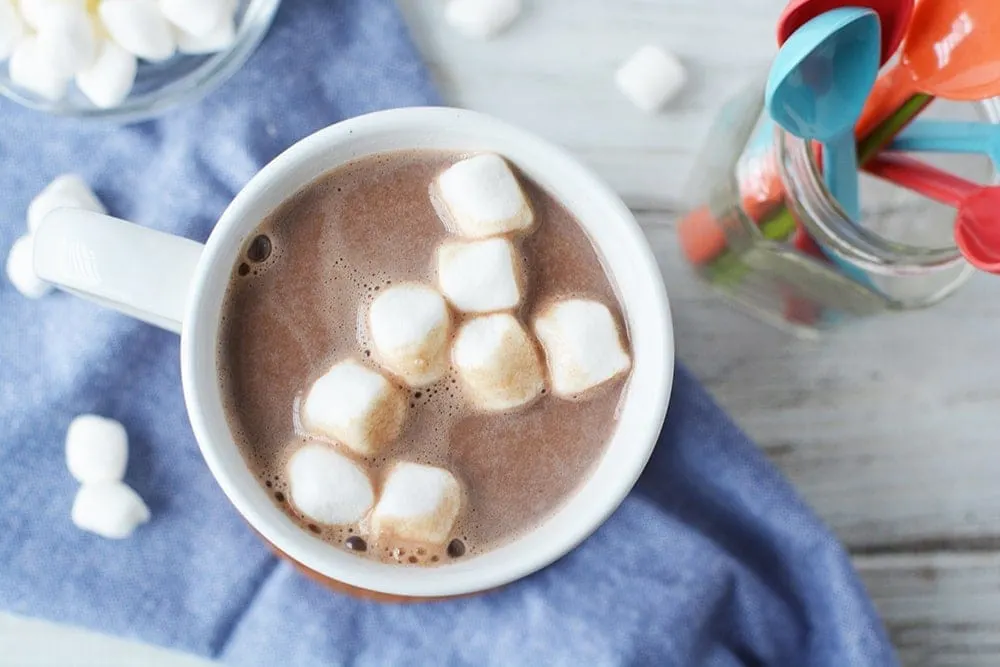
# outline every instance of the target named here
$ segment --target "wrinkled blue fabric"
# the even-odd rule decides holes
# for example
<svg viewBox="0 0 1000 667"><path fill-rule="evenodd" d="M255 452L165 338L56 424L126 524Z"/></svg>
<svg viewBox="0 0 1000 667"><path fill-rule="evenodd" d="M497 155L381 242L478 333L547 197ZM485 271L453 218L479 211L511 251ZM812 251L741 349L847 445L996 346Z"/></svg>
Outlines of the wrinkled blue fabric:
<svg viewBox="0 0 1000 667"><path fill-rule="evenodd" d="M325 590L274 558L231 508L200 458L182 402L176 337L63 294L28 302L2 280L0 303L0 608L168 646L242 665L593 665L840 667L897 664L886 635L843 549L746 437L738 431L683 368L678 368L670 412L659 445L636 491L596 534L556 565L501 590L469 599L414 605L388 605L357 600ZM0 248L5 252L24 229L24 212L31 196L62 171L81 171L115 215L202 240L229 200L261 166L296 140L339 119L386 107L434 103L436 96L391 0L286 0L268 38L242 71L202 102L144 124L118 128L44 117L0 102ZM62 438L73 415L90 411L122 420L132 437L127 479L150 505L154 519L124 542L107 541L73 528L69 511L77 486L65 468Z"/></svg>

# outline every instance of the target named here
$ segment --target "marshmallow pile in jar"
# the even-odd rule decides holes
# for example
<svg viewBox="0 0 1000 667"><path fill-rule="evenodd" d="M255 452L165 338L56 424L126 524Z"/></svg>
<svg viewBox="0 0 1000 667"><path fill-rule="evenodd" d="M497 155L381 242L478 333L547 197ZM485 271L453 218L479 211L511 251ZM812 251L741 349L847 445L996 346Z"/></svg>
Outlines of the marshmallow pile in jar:
<svg viewBox="0 0 1000 667"><path fill-rule="evenodd" d="M457 472L408 460L404 454L391 465L383 480L375 480L366 463L402 437L408 415L406 391L428 387L454 370L466 401L480 414L511 413L528 407L548 392L554 400L587 401L597 387L629 371L631 358L612 310L605 303L578 297L555 298L527 318L520 312L528 278L516 242L518 237L533 233L534 215L515 175L503 157L486 152L460 161L439 174L429 189L432 202L450 236L437 248L435 284L407 282L382 290L369 307L365 323L379 369L375 371L354 358L341 359L306 389L296 409L296 422L310 439L292 454L285 469L292 503L303 516L323 526L359 528L343 545L351 551L366 551L374 545L401 563L402 545L421 554L442 551L451 559L465 555L465 545L451 535L468 496Z"/></svg>
<svg viewBox="0 0 1000 667"><path fill-rule="evenodd" d="M244 38L252 41L245 58L265 32L280 0L61 0L0 0L0 91L25 105L60 114L98 115L120 109L142 96L147 106L156 107L157 93L171 87L170 94L190 96L200 88L208 89L205 67L213 68L222 63L211 63L233 51ZM213 81L213 85L236 69L230 66ZM243 24L251 20L256 24L243 31Z"/></svg>

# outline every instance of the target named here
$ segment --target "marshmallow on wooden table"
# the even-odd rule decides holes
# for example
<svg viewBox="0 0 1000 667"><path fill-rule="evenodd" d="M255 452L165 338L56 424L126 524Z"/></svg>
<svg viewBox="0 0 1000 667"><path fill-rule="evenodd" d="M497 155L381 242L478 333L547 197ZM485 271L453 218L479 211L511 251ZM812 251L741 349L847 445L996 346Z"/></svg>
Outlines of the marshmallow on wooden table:
<svg viewBox="0 0 1000 667"><path fill-rule="evenodd" d="M44 56L37 35L28 35L20 40L11 55L8 65L10 79L16 85L52 102L58 101L65 97L71 77L62 71Z"/></svg>
<svg viewBox="0 0 1000 667"><path fill-rule="evenodd" d="M392 537L403 541L437 545L443 545L448 539L461 507L462 495L460 484L450 472L442 468L402 461L392 466L384 483L380 497L371 516L371 528L377 538Z"/></svg>
<svg viewBox="0 0 1000 667"><path fill-rule="evenodd" d="M6 60L13 52L19 42L25 35L26 29L22 19L17 9L11 0L0 0L0 61Z"/></svg>
<svg viewBox="0 0 1000 667"><path fill-rule="evenodd" d="M67 467L74 478L84 484L103 482L121 481L124 477L128 459L128 438L126 430L122 424L114 420L91 414L77 416L70 424L66 435L65 450Z"/></svg>
<svg viewBox="0 0 1000 667"><path fill-rule="evenodd" d="M18 239L11 248L5 266L8 279L13 286L24 296L31 299L39 299L52 291L52 286L38 277L34 270L33 257L33 245L34 241L32 236L27 235Z"/></svg>
<svg viewBox="0 0 1000 667"><path fill-rule="evenodd" d="M677 94L684 84L686 79L684 67L675 56L656 46L649 45L640 49L623 64L616 73L615 77L618 88L638 108L648 113L652 113L658 110Z"/></svg>
<svg viewBox="0 0 1000 667"><path fill-rule="evenodd" d="M535 346L517 318L509 314L500 313L475 318L465 323L458 331L452 350L452 361L464 386L470 393L473 403L482 410L501 411L524 405L537 397L545 386L541 363Z"/></svg>
<svg viewBox="0 0 1000 667"><path fill-rule="evenodd" d="M113 40L127 51L140 58L152 61L160 61L168 59L175 53L176 47L173 30L154 0L102 0L98 10L105 28Z"/></svg>
<svg viewBox="0 0 1000 667"><path fill-rule="evenodd" d="M415 387L431 383L443 377L448 365L448 343L450 331L450 313L443 297L431 287L414 283L406 283L392 286L382 292L374 299L369 312L369 330L378 360L389 371L399 376L409 385Z"/></svg>
<svg viewBox="0 0 1000 667"><path fill-rule="evenodd" d="M119 106L128 96L134 84L138 66L136 57L111 40L104 40L99 48L98 56L91 66L77 73L75 81L81 92L98 108L107 109Z"/></svg>
<svg viewBox="0 0 1000 667"><path fill-rule="evenodd" d="M482 313L513 309L520 303L523 274L519 255L511 243L506 238L492 238L478 241L460 242L446 242L439 247L437 253L437 266L438 284L442 292L455 307L463 312Z"/></svg>
<svg viewBox="0 0 1000 667"><path fill-rule="evenodd" d="M326 444L312 443L303 446L295 452L289 460L286 469L292 503L304 514L315 521L328 525L350 524L361 520L372 507L374 500L373 488L367 473L356 463Z"/></svg>
<svg viewBox="0 0 1000 667"><path fill-rule="evenodd" d="M27 213L27 218L29 230L34 233L46 215L59 208L73 208L91 211L102 214L107 214L106 209L83 179L77 174L69 173L57 177L34 198L29 205Z"/></svg>
<svg viewBox="0 0 1000 667"><path fill-rule="evenodd" d="M40 18L37 27L38 49L40 56L48 61L50 65L67 78L88 67L93 63L97 54L98 40L94 24L91 17L84 8L71 4L53 3Z"/></svg>
<svg viewBox="0 0 1000 667"><path fill-rule="evenodd" d="M222 23L227 14L232 15L232 3L228 0L159 0L159 7L167 20L186 34L196 37L204 37L213 31L216 27Z"/></svg>
<svg viewBox="0 0 1000 667"><path fill-rule="evenodd" d="M622 344L622 339L613 316L607 306L593 300L569 299L554 303L543 310L534 322L534 330L543 347L553 390L556 394L566 397L577 395L622 373L630 367L630 359Z"/></svg>
<svg viewBox="0 0 1000 667"><path fill-rule="evenodd" d="M406 399L403 393L380 374L353 360L347 360L336 364L324 375L314 382L302 403L300 414L303 425L308 432L339 442L363 456L372 456L399 436L406 414Z"/></svg>
<svg viewBox="0 0 1000 667"><path fill-rule="evenodd" d="M521 12L522 4L521 0L450 0L445 10L445 19L448 24L466 36L481 39L491 37L508 26Z"/></svg>
<svg viewBox="0 0 1000 667"><path fill-rule="evenodd" d="M447 169L435 179L431 189L432 202L446 227L450 232L473 238L479 238L504 234L530 228L533 223L533 213L515 176L503 158L496 154L488 153L475 156L458 162Z"/></svg>
<svg viewBox="0 0 1000 667"><path fill-rule="evenodd" d="M150 520L150 511L140 496L124 482L101 482L92 484L85 484L80 487L75 497L71 512L72 521L79 528L109 539L124 539L131 535L135 528Z"/></svg>

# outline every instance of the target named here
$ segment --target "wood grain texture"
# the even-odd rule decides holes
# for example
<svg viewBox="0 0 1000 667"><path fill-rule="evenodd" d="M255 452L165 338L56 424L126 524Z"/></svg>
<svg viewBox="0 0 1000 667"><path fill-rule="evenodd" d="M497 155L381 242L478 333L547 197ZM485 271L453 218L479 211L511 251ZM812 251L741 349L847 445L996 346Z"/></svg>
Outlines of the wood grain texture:
<svg viewBox="0 0 1000 667"><path fill-rule="evenodd" d="M738 312L697 282L680 257L673 227L687 200L685 191L696 154L721 103L748 80L764 71L775 51L774 22L785 0L525 0L526 13L509 31L489 42L466 40L440 21L441 2L399 0L448 103L483 111L519 124L567 147L616 188L635 211L657 255L671 295L679 356L784 472L851 549L907 665L1000 665L1000 446L1000 371L996 342L1000 328L1000 282L979 275L955 297L933 309L861 322L814 343L794 340ZM681 97L662 114L648 118L637 111L614 89L613 72L634 50L646 43L658 43L682 57L691 77Z"/></svg>
<svg viewBox="0 0 1000 667"><path fill-rule="evenodd" d="M1000 534L1000 449L995 445L1000 424L1000 366L994 363L992 331L1000 331L1000 306L992 304L998 285L989 277L976 278L954 298L930 310L884 317L852 326L817 342L793 340L741 314L695 281L674 246L673 215L642 212L638 217L656 251L672 297L679 357L703 380L719 401L773 459L853 550L866 554L937 551L996 551Z"/></svg>
<svg viewBox="0 0 1000 667"><path fill-rule="evenodd" d="M469 40L449 29L441 19L444 3L425 0L399 0L417 41L448 104L486 111L538 133L565 146L605 177L635 208L678 208L683 200L684 180L708 129L708 121L721 100L764 69L775 51L774 24L782 3L776 0L527 0L525 13L513 27L489 42ZM689 72L689 82L665 115L644 116L615 89L614 72L633 52L646 43L658 43L679 55Z"/></svg>
<svg viewBox="0 0 1000 667"><path fill-rule="evenodd" d="M998 595L997 574L1000 570L1000 556L993 554L956 555L940 554L907 556L857 557L857 565L872 594L878 601L901 659L906 666L996 667L1000 650L1000 599Z"/></svg>

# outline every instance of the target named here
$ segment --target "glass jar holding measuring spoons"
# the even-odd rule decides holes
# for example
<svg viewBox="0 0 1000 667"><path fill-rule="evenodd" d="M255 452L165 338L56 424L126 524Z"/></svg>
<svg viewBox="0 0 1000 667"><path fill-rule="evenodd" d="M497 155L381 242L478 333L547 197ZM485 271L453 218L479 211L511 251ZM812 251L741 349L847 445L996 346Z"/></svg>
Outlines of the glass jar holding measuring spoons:
<svg viewBox="0 0 1000 667"><path fill-rule="evenodd" d="M765 109L763 77L722 108L697 166L692 190L698 198L698 207L679 224L682 249L701 277L720 293L766 319L806 336L855 317L868 316L889 310L925 307L951 294L971 273L953 239L954 209L905 190L906 182L885 184L866 177L861 180L861 213L855 218L832 193L822 170L819 146L776 126ZM925 61L957 22L1000 27L994 20L1000 7L961 0L918 4L904 32L885 21L910 19L906 10L894 14L876 7L882 28L882 58L896 49L889 41L905 35L899 61L878 78L855 127L858 163L867 162L932 101L933 95L952 100L983 100L978 104L936 103L927 116L1000 122L1000 105L987 97L1000 94L1000 76L993 77L992 88L980 73L1000 61L1000 44L991 39L992 29L967 31L963 40L950 42L949 58L934 72L910 64ZM993 173L986 158L935 155L937 166L970 180L987 180ZM806 70L815 81L830 73L836 59L829 59L826 69L811 62ZM808 2L793 3L783 19L812 21L799 8ZM899 92L900 69L917 82ZM795 34L782 24L778 33Z"/></svg>

